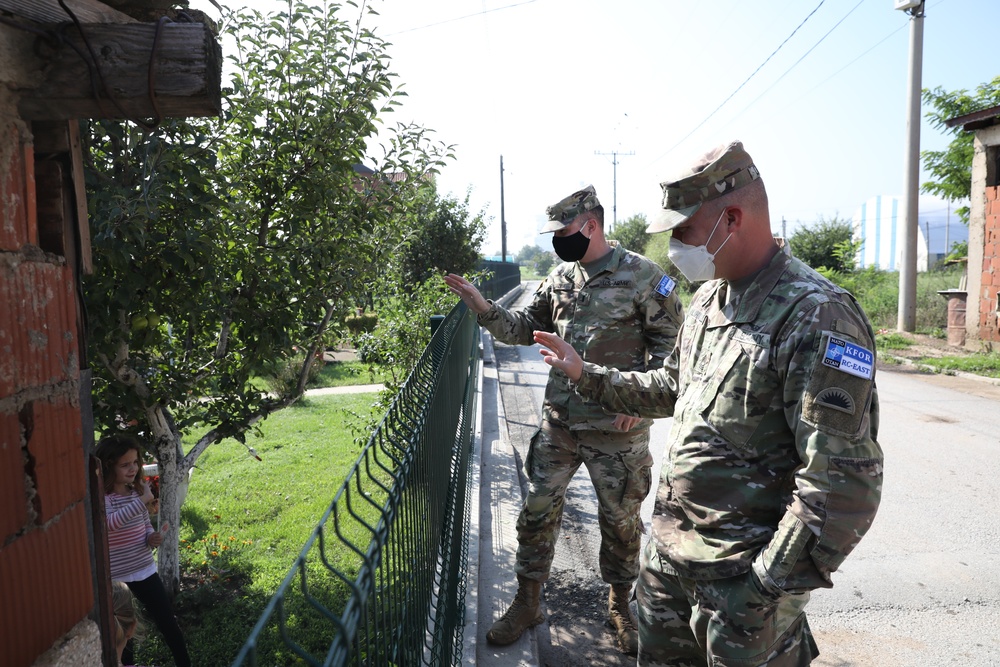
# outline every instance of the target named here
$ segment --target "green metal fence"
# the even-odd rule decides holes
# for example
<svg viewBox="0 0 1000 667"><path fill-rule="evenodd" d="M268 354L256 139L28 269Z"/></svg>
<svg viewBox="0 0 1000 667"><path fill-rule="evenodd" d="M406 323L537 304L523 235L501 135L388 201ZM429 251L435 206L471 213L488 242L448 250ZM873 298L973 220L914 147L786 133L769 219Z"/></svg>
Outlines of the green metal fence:
<svg viewBox="0 0 1000 667"><path fill-rule="evenodd" d="M478 328L473 315L460 302L437 327L426 350L369 441L246 641L233 666L260 665L261 656L277 656L278 664L338 665L442 665L462 662L469 511L469 481L476 409L476 385L480 361Z"/></svg>
<svg viewBox="0 0 1000 667"><path fill-rule="evenodd" d="M490 275L479 282L478 286L485 299L497 299L516 287L521 282L519 264L507 262L482 261L479 268L490 271Z"/></svg>

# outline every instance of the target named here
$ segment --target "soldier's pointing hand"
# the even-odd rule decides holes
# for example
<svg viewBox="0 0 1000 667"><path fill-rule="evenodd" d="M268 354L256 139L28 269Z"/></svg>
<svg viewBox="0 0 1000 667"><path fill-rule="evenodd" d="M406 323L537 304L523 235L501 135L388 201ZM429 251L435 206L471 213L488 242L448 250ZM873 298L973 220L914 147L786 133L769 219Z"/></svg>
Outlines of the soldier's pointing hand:
<svg viewBox="0 0 1000 667"><path fill-rule="evenodd" d="M546 346L540 351L546 364L557 368L565 373L572 381L577 382L582 377L583 362L580 356L572 346L557 335L541 331L534 331L534 340L541 345Z"/></svg>
<svg viewBox="0 0 1000 667"><path fill-rule="evenodd" d="M463 277L456 274L449 273L444 276L444 281L452 292L461 298L466 305L477 314L483 314L490 310L490 305L473 284Z"/></svg>

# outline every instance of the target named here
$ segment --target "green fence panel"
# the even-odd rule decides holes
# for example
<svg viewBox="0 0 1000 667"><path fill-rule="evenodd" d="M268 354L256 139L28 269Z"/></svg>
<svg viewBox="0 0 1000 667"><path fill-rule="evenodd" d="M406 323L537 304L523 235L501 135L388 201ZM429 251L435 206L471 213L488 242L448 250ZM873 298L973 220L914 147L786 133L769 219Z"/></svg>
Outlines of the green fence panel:
<svg viewBox="0 0 1000 667"><path fill-rule="evenodd" d="M232 667L258 666L261 653L277 653L284 664L339 665L440 665L460 663L463 641L470 510L469 485L475 423L477 379L481 360L476 319L460 302L438 325L426 350L365 447L241 649ZM509 267L489 289L491 299L517 286Z"/></svg>

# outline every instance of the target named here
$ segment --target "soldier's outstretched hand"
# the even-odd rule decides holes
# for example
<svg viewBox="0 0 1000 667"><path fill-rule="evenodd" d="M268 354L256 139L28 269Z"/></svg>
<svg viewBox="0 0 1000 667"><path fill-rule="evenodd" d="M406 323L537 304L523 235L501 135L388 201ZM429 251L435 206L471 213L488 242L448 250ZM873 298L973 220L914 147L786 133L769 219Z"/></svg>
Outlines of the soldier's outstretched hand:
<svg viewBox="0 0 1000 667"><path fill-rule="evenodd" d="M466 305L477 314L481 314L485 313L490 309L490 305L473 284L463 277L456 274L449 273L444 276L444 281L452 292L461 298Z"/></svg>
<svg viewBox="0 0 1000 667"><path fill-rule="evenodd" d="M544 347L541 351L545 363L561 370L574 382L579 381L582 375L583 361L574 348L556 334L535 330L534 335L534 340Z"/></svg>

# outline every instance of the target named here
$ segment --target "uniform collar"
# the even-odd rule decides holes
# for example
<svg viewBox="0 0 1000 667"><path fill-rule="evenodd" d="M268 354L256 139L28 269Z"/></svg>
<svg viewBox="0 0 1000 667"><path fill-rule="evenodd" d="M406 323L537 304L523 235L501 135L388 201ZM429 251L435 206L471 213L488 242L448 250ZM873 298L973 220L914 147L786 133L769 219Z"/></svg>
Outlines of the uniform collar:
<svg viewBox="0 0 1000 667"><path fill-rule="evenodd" d="M607 243L611 246L612 250L603 261L604 263L601 269L592 275L588 275L583 268L581 262L575 262L573 266L573 273L574 281L579 285L583 285L601 275L605 273L613 273L617 271L625 257L626 251L624 247L616 240L608 240Z"/></svg>
<svg viewBox="0 0 1000 667"><path fill-rule="evenodd" d="M717 308L712 316L709 327L723 326L735 323L747 323L755 321L765 298L772 291L791 262L791 256L784 252L777 252L766 266L752 278L749 284L737 295L725 303L730 285L726 280L717 280L709 301L715 303Z"/></svg>

